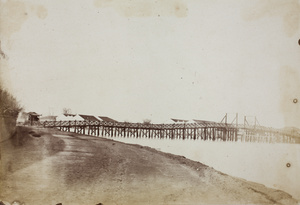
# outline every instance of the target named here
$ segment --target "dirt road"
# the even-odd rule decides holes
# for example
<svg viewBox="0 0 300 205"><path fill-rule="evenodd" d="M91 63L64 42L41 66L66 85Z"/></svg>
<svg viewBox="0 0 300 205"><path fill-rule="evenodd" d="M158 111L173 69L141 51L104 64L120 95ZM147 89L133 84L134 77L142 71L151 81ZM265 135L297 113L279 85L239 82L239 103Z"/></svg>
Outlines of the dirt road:
<svg viewBox="0 0 300 205"><path fill-rule="evenodd" d="M105 205L112 204L298 204L291 196L281 191L267 188L262 185L235 178L221 173L198 162L192 161L179 156L163 153L153 149L136 145L130 145L106 139L39 129L31 130L31 128L19 128L18 133L11 139L1 143L1 179L0 200L11 202L16 199L27 204L54 204L73 205L80 204L91 205L101 203Z"/></svg>

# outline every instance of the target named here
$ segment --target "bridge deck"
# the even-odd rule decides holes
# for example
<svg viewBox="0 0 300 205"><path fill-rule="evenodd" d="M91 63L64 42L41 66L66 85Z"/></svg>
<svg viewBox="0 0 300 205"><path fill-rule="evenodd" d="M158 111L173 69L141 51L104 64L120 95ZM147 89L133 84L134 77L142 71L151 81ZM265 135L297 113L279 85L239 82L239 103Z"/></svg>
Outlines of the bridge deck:
<svg viewBox="0 0 300 205"><path fill-rule="evenodd" d="M73 132L80 134L85 134L97 136L124 137L149 138L170 139L194 139L209 140L236 141L251 142L255 141L270 142L275 142L294 143L296 136L291 133L284 132L276 129L259 126L253 126L237 125L205 121L197 121L197 123L185 123L163 124L149 124L137 123L117 122L95 121L46 121L41 124L48 128L56 128L62 131Z"/></svg>

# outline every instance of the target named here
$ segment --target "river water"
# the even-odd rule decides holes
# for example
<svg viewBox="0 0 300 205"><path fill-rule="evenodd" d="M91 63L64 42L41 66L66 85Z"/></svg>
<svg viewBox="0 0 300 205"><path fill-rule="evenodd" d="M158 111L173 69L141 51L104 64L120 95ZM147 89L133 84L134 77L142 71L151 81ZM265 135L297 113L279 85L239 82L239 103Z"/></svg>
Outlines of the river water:
<svg viewBox="0 0 300 205"><path fill-rule="evenodd" d="M300 202L300 144L282 144L278 143L274 144L268 143L253 143L212 141L190 140L151 139L145 139L127 138L115 137L113 138L109 138L122 142L152 147L161 151L184 156L192 160L198 161L224 173L251 181L263 184L268 187L282 190L290 194Z"/></svg>

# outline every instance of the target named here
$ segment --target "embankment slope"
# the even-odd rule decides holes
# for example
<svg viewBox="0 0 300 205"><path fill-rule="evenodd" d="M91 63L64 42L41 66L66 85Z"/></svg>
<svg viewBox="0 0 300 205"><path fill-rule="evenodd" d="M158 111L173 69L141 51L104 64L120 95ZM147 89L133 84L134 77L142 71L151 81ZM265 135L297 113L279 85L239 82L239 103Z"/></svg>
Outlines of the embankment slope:
<svg viewBox="0 0 300 205"><path fill-rule="evenodd" d="M151 148L142 146L125 144L111 140L49 130L25 128L19 128L17 136L1 143L1 186L0 199L8 201L18 200L27 204L95 204L100 203L105 204L298 204L288 193L268 188L262 185L226 175L198 162L187 159L183 157L161 152Z"/></svg>

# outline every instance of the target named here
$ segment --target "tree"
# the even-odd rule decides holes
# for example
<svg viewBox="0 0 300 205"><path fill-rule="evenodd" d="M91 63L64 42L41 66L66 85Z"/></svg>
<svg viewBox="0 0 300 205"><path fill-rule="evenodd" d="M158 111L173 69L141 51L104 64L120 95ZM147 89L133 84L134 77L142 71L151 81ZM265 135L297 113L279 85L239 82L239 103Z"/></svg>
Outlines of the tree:
<svg viewBox="0 0 300 205"><path fill-rule="evenodd" d="M19 112L23 109L18 101L17 101L15 97L13 96L8 92L1 87L1 84L0 86L0 115L13 116L15 117L18 116Z"/></svg>
<svg viewBox="0 0 300 205"><path fill-rule="evenodd" d="M147 125L151 124L151 120L149 119L144 119L143 122L143 124L147 124Z"/></svg>
<svg viewBox="0 0 300 205"><path fill-rule="evenodd" d="M64 115L68 115L71 114L71 109L69 108L63 108L63 113Z"/></svg>

